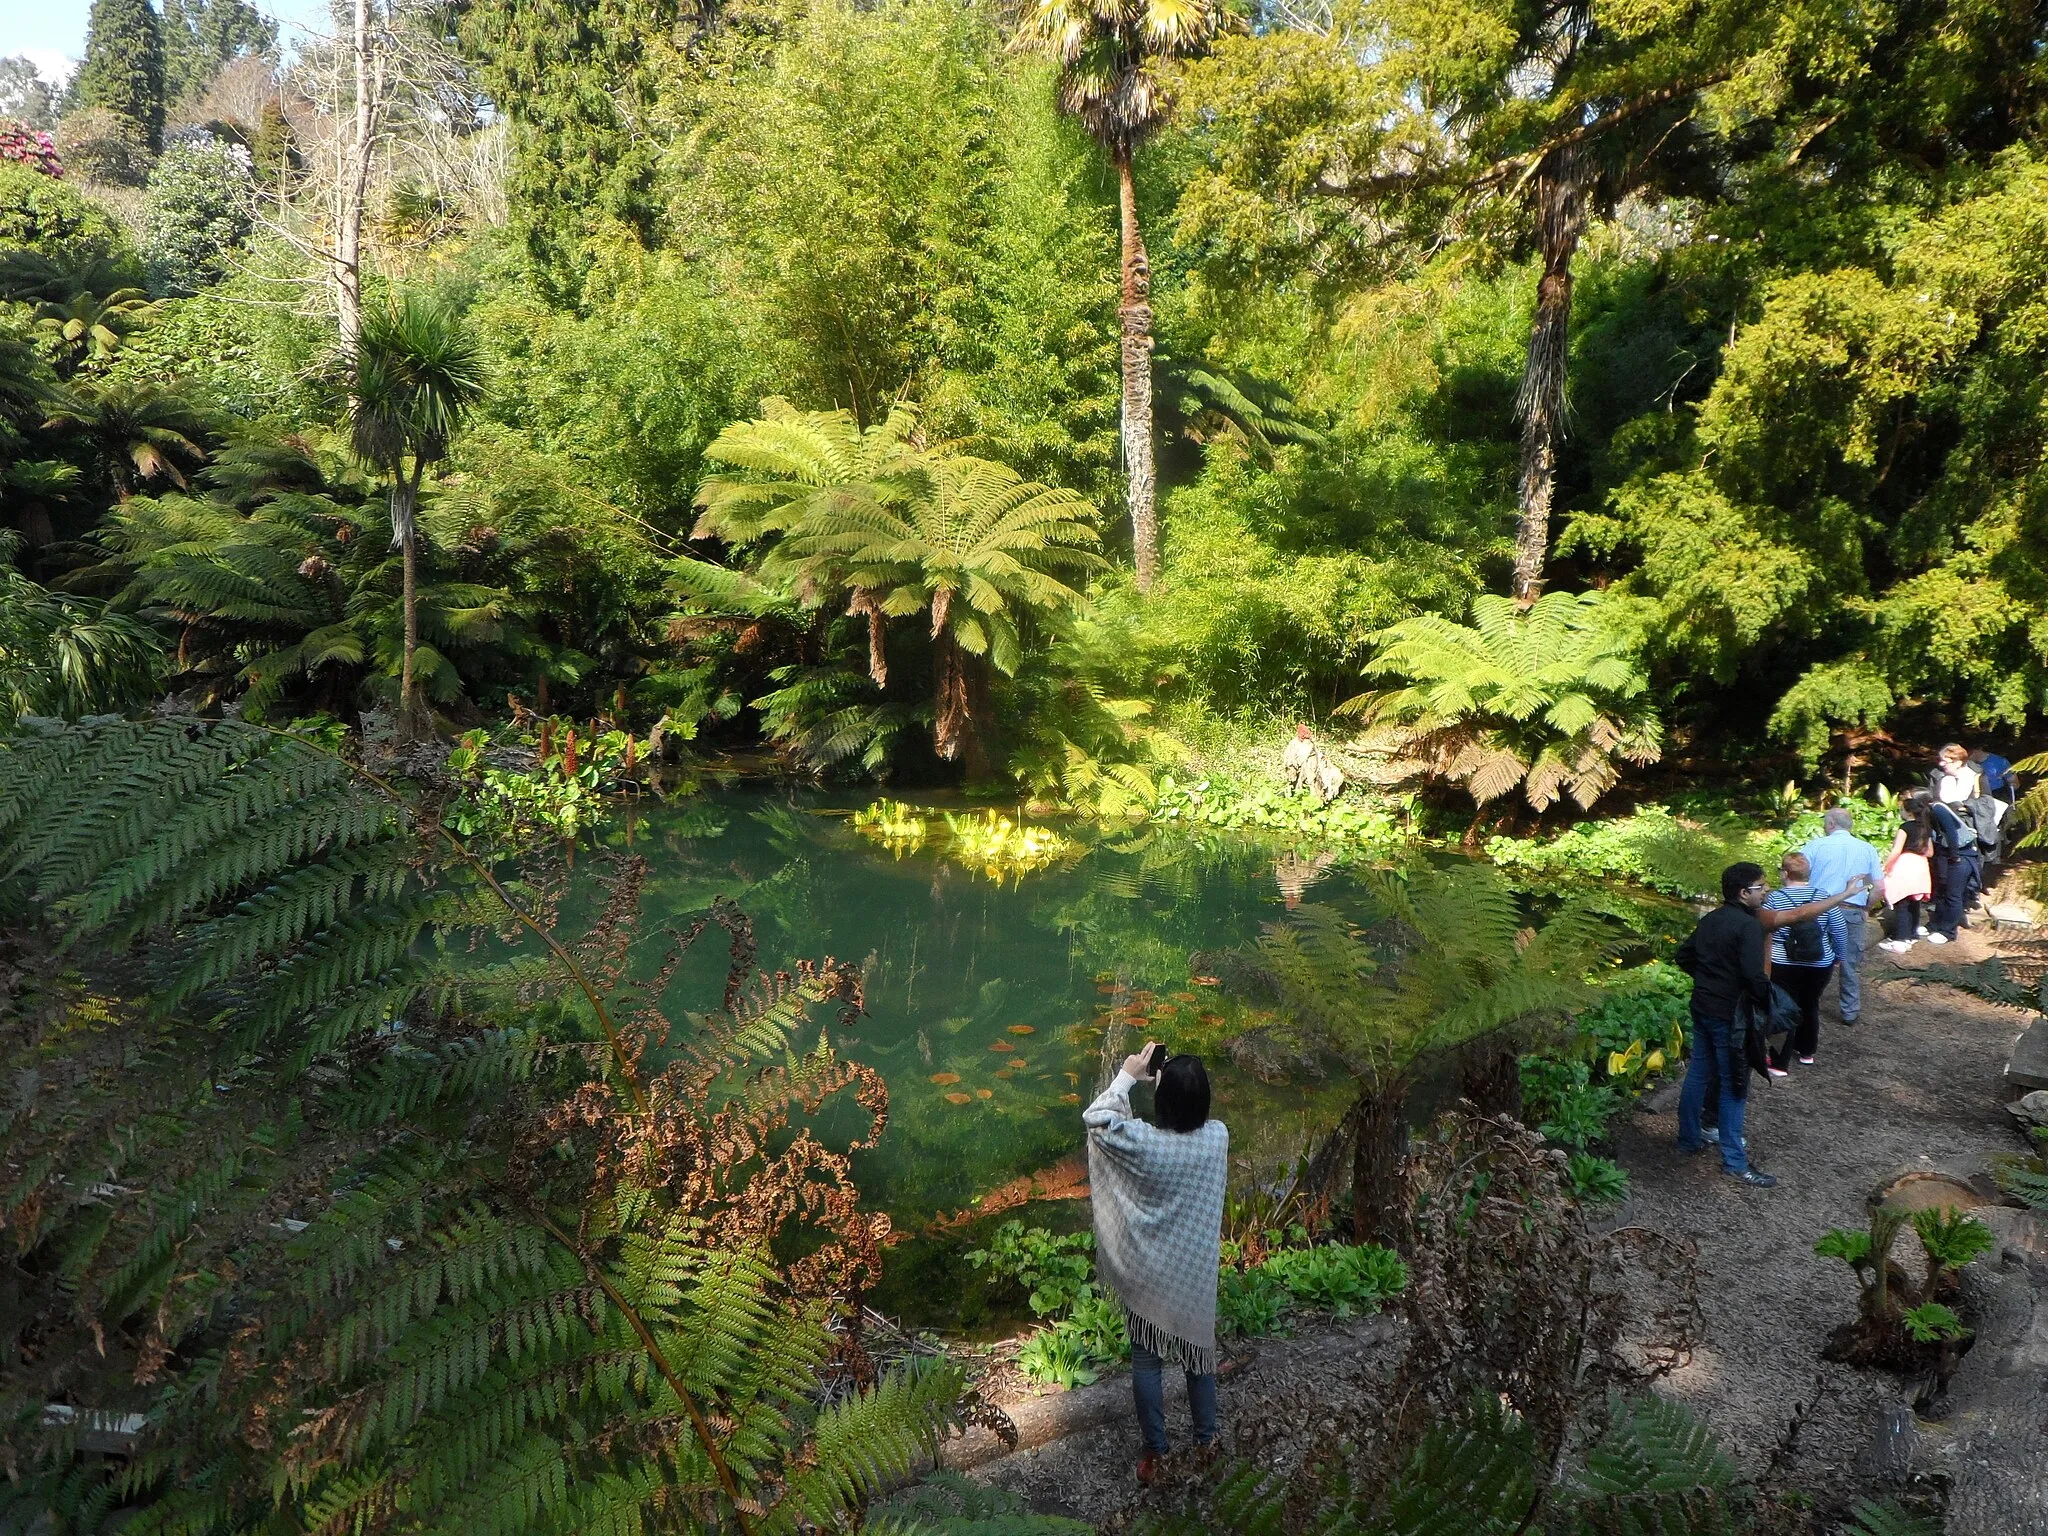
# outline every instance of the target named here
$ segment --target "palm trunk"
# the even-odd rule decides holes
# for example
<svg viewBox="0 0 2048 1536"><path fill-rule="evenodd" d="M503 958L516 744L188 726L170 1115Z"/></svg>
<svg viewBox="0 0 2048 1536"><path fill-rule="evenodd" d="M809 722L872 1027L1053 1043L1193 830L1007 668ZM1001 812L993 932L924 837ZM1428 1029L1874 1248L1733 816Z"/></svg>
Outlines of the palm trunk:
<svg viewBox="0 0 2048 1536"><path fill-rule="evenodd" d="M1121 444L1126 467L1137 585L1139 592L1150 592L1156 584L1160 566L1153 431L1152 372L1152 311L1149 301L1149 263L1138 221L1130 147L1114 150L1118 178L1121 237L1121 275L1120 330L1122 393Z"/></svg>
<svg viewBox="0 0 2048 1536"><path fill-rule="evenodd" d="M405 745L421 739L425 730L415 686L415 656L418 644L416 500L421 471L417 465L410 480L401 474L395 478L392 492L394 537L401 550L403 636L400 699L397 714L398 739Z"/></svg>
<svg viewBox="0 0 2048 1536"><path fill-rule="evenodd" d="M963 652L949 629L940 628L933 636L935 681L935 751L945 761L962 760L968 783L986 781L992 767L980 727L987 713L987 685L981 659Z"/></svg>
<svg viewBox="0 0 2048 1536"><path fill-rule="evenodd" d="M1571 263L1585 227L1586 201L1578 150L1575 145L1556 152L1536 177L1534 194L1538 243L1544 263L1518 404L1522 417L1520 488L1513 589L1518 602L1531 603L1541 593L1556 472L1557 446L1566 433L1568 347L1572 286Z"/></svg>

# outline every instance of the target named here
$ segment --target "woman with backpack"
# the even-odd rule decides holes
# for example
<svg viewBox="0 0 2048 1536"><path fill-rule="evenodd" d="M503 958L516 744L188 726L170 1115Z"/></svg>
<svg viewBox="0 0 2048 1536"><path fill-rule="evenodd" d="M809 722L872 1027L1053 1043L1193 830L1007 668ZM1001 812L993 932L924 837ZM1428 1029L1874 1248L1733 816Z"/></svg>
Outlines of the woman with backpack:
<svg viewBox="0 0 2048 1536"><path fill-rule="evenodd" d="M1794 1053L1802 1065L1814 1065L1820 1026L1819 1004L1845 938L1839 918L1830 910L1817 916L1801 917L1776 930L1771 939L1771 979L1790 995L1799 1008L1799 1025L1770 1059L1772 1075L1784 1076ZM1782 885L1765 897L1764 912L1787 912L1823 898L1810 881L1810 864L1803 853L1787 853L1781 863Z"/></svg>

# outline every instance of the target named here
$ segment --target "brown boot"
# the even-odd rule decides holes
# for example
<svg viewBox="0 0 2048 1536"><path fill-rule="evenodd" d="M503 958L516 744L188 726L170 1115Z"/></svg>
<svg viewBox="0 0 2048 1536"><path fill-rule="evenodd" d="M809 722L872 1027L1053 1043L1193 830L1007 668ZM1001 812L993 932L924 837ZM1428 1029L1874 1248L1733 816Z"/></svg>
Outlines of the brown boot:
<svg viewBox="0 0 2048 1536"><path fill-rule="evenodd" d="M1152 1486L1158 1479L1162 1459L1160 1453L1147 1449L1141 1455L1136 1470L1137 1480L1146 1487Z"/></svg>

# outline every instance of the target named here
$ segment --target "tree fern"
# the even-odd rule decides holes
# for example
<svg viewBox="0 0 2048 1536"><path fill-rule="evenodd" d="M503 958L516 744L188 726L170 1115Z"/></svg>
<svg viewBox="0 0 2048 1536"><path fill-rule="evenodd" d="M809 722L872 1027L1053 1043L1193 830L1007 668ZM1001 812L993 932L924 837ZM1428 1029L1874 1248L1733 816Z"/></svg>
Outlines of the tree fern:
<svg viewBox="0 0 2048 1536"><path fill-rule="evenodd" d="M1431 614L1405 620L1378 635L1381 650L1367 671L1406 685L1348 699L1338 712L1362 715L1368 723L1367 745L1388 753L1414 773L1461 783L1481 807L1519 789L1538 812L1566 796L1588 808L1619 780L1620 762L1653 763L1661 753L1662 721L1649 701L1636 643L1606 620L1598 593L1551 592L1527 607L1491 594L1475 598L1468 625Z"/></svg>
<svg viewBox="0 0 2048 1536"><path fill-rule="evenodd" d="M561 937L507 898L504 877L414 805L305 743L238 723L165 719L45 727L0 749L0 902L31 948L36 1000L7 1023L21 1098L7 1118L0 1205L22 1260L5 1309L13 1343L1 1403L20 1475L0 1493L0 1522L169 1532L790 1530L836 1520L909 1477L956 1419L963 1383L952 1365L922 1362L823 1408L817 1383L838 1298L872 1283L887 1222L861 1209L844 1154L880 1132L887 1106L880 1079L833 1053L830 1035L860 1003L855 973L828 963L759 975L745 919L720 906L646 965L631 964L641 864L620 866L599 920L581 937ZM713 1007L684 1013L666 997L681 951L709 930L728 938L733 963ZM143 1424L127 1460L80 1463L81 1425L119 1424L126 1414ZM848 1096L870 1115L863 1139L829 1146L811 1124ZM475 961L462 941L511 927L539 953Z"/></svg>
<svg viewBox="0 0 2048 1536"><path fill-rule="evenodd" d="M1839 1527L1839 1536L1941 1536L1941 1521L1935 1518L1910 1515L1888 1500L1881 1503L1865 1500L1859 1502L1852 1512L1850 1521Z"/></svg>

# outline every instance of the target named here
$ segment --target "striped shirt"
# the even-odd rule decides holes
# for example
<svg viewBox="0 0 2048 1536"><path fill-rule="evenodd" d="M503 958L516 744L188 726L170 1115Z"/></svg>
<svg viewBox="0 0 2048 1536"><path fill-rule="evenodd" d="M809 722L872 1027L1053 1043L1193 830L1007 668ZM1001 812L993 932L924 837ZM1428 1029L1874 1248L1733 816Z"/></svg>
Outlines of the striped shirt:
<svg viewBox="0 0 2048 1536"><path fill-rule="evenodd" d="M1838 907L1816 918L1821 931L1824 952L1818 962L1793 962L1787 959L1786 948L1787 928L1778 928L1772 934L1772 964L1777 965L1807 964L1820 968L1831 967L1844 946L1845 936ZM1787 911L1823 898L1828 894L1810 884L1782 887L1769 893L1764 903L1765 911Z"/></svg>

